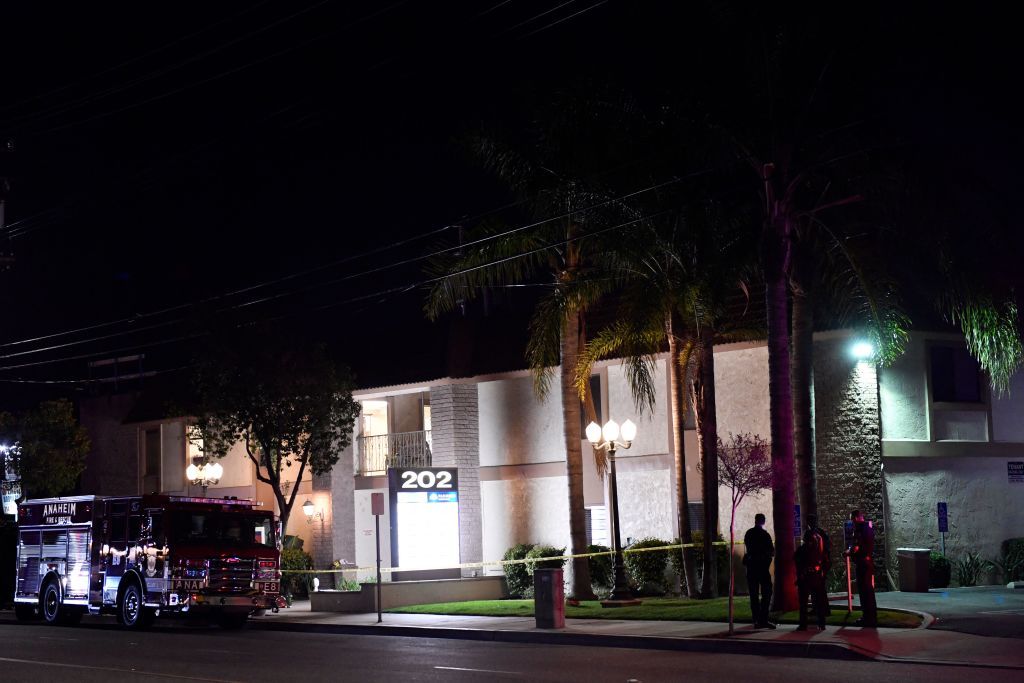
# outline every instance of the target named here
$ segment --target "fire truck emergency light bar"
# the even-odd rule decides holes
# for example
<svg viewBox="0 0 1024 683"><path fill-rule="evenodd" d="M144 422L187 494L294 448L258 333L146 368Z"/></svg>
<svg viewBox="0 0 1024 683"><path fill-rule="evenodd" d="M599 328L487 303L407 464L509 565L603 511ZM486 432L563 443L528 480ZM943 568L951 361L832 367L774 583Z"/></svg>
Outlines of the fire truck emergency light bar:
<svg viewBox="0 0 1024 683"><path fill-rule="evenodd" d="M247 500L248 499L226 498L190 497L184 496L170 496L168 501L175 502L202 503L210 504L233 505L258 506L262 506L263 502Z"/></svg>

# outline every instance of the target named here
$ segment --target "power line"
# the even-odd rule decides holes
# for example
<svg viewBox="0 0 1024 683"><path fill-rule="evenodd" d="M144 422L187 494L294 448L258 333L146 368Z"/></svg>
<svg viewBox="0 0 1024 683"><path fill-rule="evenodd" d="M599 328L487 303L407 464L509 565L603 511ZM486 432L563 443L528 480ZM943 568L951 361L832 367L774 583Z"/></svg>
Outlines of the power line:
<svg viewBox="0 0 1024 683"><path fill-rule="evenodd" d="M209 76L129 104L79 120L28 133L32 135L41 135L80 126L158 101L165 99L196 87L210 83L308 46L327 38L339 31L344 31L376 17L408 2L408 0L401 0L381 9L359 18L339 28L332 29L318 36L301 41L283 49ZM330 0L322 0L321 5Z"/></svg>
<svg viewBox="0 0 1024 683"><path fill-rule="evenodd" d="M262 0L225 18L152 49L134 57L103 69L76 80L69 82L45 92L34 95L15 102L0 106L0 111L7 111L70 89L80 84L97 78L148 58L172 47L209 31L218 26L236 19L266 4L271 0Z"/></svg>
<svg viewBox="0 0 1024 683"><path fill-rule="evenodd" d="M327 4L331 0L321 0L313 4L228 41L136 78L118 86L114 86L100 92L87 95L62 105L55 105L29 116L12 119L13 123L29 120L43 121L119 93L172 72L184 66L200 61L213 54L263 33ZM19 132L17 126L13 132ZM58 127L52 130L62 129Z"/></svg>
<svg viewBox="0 0 1024 683"><path fill-rule="evenodd" d="M634 225L672 211L671 207L610 226L546 244L527 251L515 254L447 274L400 285L334 302L235 325L236 328L244 326L274 321L297 315L303 315L353 303L357 303L373 299L380 299L379 303L383 303L388 296L398 293L405 293L443 280L494 266L578 241ZM61 358L30 362L14 365L0 366L0 372L111 355L205 337L209 331L185 335L129 346Z"/></svg>
<svg viewBox="0 0 1024 683"><path fill-rule="evenodd" d="M371 275L500 239L612 203L623 202L643 194L657 190L713 171L710 169L679 176L615 197L610 198L523 225L495 234L394 262L345 276L283 292L277 293L221 308L218 312L225 312L257 305ZM66 331L0 344L0 349L102 328L151 317L226 298L290 280L414 242L427 237L445 232L456 226L448 225L418 236L379 247L320 266L259 283L191 303L182 304L128 318ZM164 327L183 322L182 317L135 329L18 352L0 355L0 360L80 345ZM501 207L469 219L474 220L504 209Z"/></svg>

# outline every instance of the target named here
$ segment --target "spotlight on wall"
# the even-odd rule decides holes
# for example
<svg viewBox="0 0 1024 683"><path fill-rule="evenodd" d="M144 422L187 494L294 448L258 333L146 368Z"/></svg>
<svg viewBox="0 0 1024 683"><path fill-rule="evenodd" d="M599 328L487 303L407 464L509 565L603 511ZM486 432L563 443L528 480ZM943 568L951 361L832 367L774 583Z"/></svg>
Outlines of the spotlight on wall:
<svg viewBox="0 0 1024 683"><path fill-rule="evenodd" d="M851 348L851 353L853 357L859 360L869 360L873 358L875 354L875 349L872 343L864 341L857 341Z"/></svg>

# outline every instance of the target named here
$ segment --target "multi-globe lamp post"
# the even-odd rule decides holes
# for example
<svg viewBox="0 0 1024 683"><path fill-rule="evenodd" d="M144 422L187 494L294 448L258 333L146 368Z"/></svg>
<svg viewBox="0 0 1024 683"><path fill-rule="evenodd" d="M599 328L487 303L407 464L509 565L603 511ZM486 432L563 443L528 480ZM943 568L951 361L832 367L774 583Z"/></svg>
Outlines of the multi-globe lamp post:
<svg viewBox="0 0 1024 683"><path fill-rule="evenodd" d="M615 457L617 449L629 449L636 436L637 428L633 421L627 420L620 426L615 420L610 420L602 427L593 421L586 427L586 436L595 449L607 451L609 463L609 501L611 509L614 579L614 587L609 599L601 602L603 606L612 607L631 605L640 603L633 595L626 576L621 540L620 529Z"/></svg>
<svg viewBox="0 0 1024 683"><path fill-rule="evenodd" d="M208 486L217 484L223 475L223 467L220 463L198 462L194 460L186 469L186 476L193 486L202 486L204 498Z"/></svg>

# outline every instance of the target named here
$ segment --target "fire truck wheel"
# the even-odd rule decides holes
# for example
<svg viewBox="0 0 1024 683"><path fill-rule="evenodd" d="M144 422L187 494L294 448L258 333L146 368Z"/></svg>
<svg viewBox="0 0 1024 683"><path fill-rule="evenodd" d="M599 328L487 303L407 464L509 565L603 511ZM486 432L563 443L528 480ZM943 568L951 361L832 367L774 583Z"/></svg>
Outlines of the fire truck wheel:
<svg viewBox="0 0 1024 683"><path fill-rule="evenodd" d="M138 584L134 582L128 584L122 594L118 609L119 622L128 629L140 629L147 628L152 624L155 615L152 610L145 607L143 594Z"/></svg>
<svg viewBox="0 0 1024 683"><path fill-rule="evenodd" d="M20 604L16 604L14 609L17 620L24 622L35 620L37 616L35 608L30 605Z"/></svg>
<svg viewBox="0 0 1024 683"><path fill-rule="evenodd" d="M61 606L60 589L57 582L50 580L45 586L40 601L40 611L46 624L55 625L61 622Z"/></svg>
<svg viewBox="0 0 1024 683"><path fill-rule="evenodd" d="M227 630L237 630L242 628L247 624L248 614L243 613L241 614L225 614L219 615L217 622L220 627Z"/></svg>

